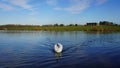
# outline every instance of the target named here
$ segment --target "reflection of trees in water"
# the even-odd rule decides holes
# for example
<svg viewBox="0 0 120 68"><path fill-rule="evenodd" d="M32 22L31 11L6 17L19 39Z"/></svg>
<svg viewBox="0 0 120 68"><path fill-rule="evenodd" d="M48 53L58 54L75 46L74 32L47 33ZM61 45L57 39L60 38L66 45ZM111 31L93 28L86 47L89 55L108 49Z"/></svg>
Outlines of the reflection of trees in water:
<svg viewBox="0 0 120 68"><path fill-rule="evenodd" d="M62 53L55 53L56 62L58 62L59 59L62 55Z"/></svg>

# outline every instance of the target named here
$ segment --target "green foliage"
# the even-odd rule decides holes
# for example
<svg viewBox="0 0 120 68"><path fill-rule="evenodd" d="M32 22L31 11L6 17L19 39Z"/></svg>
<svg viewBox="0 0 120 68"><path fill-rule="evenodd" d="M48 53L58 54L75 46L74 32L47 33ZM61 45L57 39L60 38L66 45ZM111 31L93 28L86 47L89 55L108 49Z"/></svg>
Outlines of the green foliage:
<svg viewBox="0 0 120 68"><path fill-rule="evenodd" d="M59 26L64 26L64 24L60 24Z"/></svg>
<svg viewBox="0 0 120 68"><path fill-rule="evenodd" d="M57 25L52 26L54 25L49 26L51 25L44 26L34 25L2 25L0 26L0 30L38 30L51 31L102 31L100 32L107 31L107 32L114 31L120 31L120 26L109 26L105 25L99 26L88 26L80 25L82 26L78 25L76 25L72 26L74 25L68 26L64 26L64 24L59 24L61 25L55 24Z"/></svg>

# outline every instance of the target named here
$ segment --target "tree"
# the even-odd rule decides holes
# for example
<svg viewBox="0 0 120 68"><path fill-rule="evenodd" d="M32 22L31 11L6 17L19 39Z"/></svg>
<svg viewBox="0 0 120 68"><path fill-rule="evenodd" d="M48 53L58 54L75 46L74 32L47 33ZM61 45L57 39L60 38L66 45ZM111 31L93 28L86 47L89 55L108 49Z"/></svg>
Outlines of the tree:
<svg viewBox="0 0 120 68"><path fill-rule="evenodd" d="M64 26L64 24L60 24L60 26Z"/></svg>
<svg viewBox="0 0 120 68"><path fill-rule="evenodd" d="M78 24L75 24L75 26L78 26Z"/></svg>
<svg viewBox="0 0 120 68"><path fill-rule="evenodd" d="M53 25L55 26L60 26L57 24L57 23Z"/></svg>
<svg viewBox="0 0 120 68"><path fill-rule="evenodd" d="M69 26L74 26L74 24L69 24Z"/></svg>

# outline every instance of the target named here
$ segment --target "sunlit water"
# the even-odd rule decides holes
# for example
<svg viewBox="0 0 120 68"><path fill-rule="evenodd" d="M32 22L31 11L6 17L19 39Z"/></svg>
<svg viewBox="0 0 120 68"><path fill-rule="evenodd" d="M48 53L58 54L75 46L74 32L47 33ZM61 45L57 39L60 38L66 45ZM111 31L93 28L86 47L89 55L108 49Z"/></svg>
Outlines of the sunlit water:
<svg viewBox="0 0 120 68"><path fill-rule="evenodd" d="M0 31L0 68L120 68L120 33L90 33L78 31L64 32L59 32L41 31ZM63 44L63 52L59 54L56 54L53 49L54 45L54 44L59 43Z"/></svg>

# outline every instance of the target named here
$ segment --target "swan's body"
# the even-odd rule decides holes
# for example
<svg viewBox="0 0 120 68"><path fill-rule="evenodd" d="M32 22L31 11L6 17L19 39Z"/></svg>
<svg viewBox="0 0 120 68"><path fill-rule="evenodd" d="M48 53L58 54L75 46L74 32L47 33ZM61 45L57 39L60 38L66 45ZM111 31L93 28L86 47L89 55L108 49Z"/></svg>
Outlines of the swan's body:
<svg viewBox="0 0 120 68"><path fill-rule="evenodd" d="M61 53L63 49L63 45L59 43L58 43L54 45L54 49L56 53Z"/></svg>

